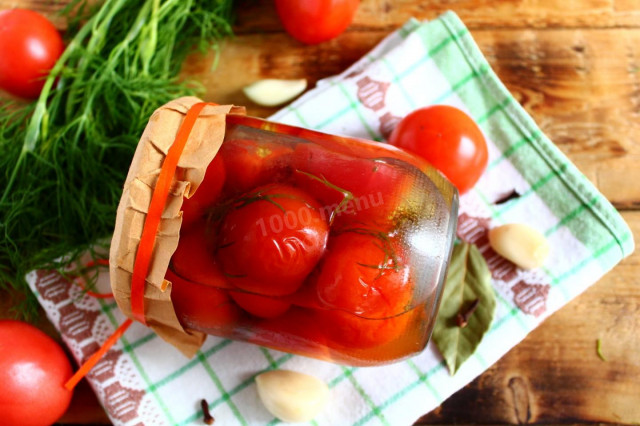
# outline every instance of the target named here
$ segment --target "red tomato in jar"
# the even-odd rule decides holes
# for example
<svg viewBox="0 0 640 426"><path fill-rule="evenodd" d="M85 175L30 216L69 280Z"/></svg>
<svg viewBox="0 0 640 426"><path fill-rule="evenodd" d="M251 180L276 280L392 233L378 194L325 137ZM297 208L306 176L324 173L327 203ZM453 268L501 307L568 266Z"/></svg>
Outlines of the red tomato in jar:
<svg viewBox="0 0 640 426"><path fill-rule="evenodd" d="M34 11L22 9L0 10L0 88L20 97L35 98L39 96L45 81L46 77L64 50L64 44L59 33L49 20Z"/></svg>
<svg viewBox="0 0 640 426"><path fill-rule="evenodd" d="M326 333L330 339L328 343L353 349L366 349L380 346L402 337L409 323L410 315L406 313L394 317L382 319L377 319L363 318L344 311L330 310L332 311L321 312L319 321L326 325Z"/></svg>
<svg viewBox="0 0 640 426"><path fill-rule="evenodd" d="M464 193L468 191L476 184L486 167L488 159L488 153L486 141L478 125L465 113L457 108L444 105L436 105L416 110L403 118L393 131L389 139L389 143L398 147L403 148L424 158L441 172L456 186L460 193Z"/></svg>
<svg viewBox="0 0 640 426"><path fill-rule="evenodd" d="M224 163L221 155L217 155L212 161L207 168L204 179L192 197L183 201L182 208L183 212L182 229L188 228L199 219L204 217L208 209L216 203L220 197L226 176Z"/></svg>
<svg viewBox="0 0 640 426"><path fill-rule="evenodd" d="M383 143L356 138L347 138L323 133L308 129L298 128L282 125L285 132L288 131L301 138L306 139L331 151L354 157L371 159L382 158L392 158L401 160L414 166L421 170L429 166L428 162L422 158L414 154L394 146L387 143Z"/></svg>
<svg viewBox="0 0 640 426"><path fill-rule="evenodd" d="M291 303L271 297L237 291L230 291L229 296L245 311L255 316L262 318L276 318L284 314L291 307Z"/></svg>
<svg viewBox="0 0 640 426"><path fill-rule="evenodd" d="M280 180L290 171L287 166L289 156L293 151L290 146L283 144L260 142L247 139L233 139L224 141L219 153L224 161L226 172L226 191L232 195L248 191L258 186Z"/></svg>
<svg viewBox="0 0 640 426"><path fill-rule="evenodd" d="M358 231L356 232L344 232L332 238L319 270L316 285L317 296L327 307L340 310L367 318L383 318L397 315L408 309L412 301L413 287L410 278L410 269L396 248L396 244L384 235L378 235L371 231Z"/></svg>
<svg viewBox="0 0 640 426"><path fill-rule="evenodd" d="M200 330L223 335L232 331L242 313L229 297L225 291L214 287L192 282L177 275L169 269L164 277L172 283L171 298L177 316L184 328Z"/></svg>
<svg viewBox="0 0 640 426"><path fill-rule="evenodd" d="M307 140L328 150L353 157L373 159L380 158L392 158L401 160L414 166L421 170L431 166L426 160L405 150L386 143L377 142L364 139L338 136L317 131L288 125L280 123L269 122L258 118L231 114L227 116L227 124L233 133L235 126L244 126L257 129L270 131Z"/></svg>
<svg viewBox="0 0 640 426"><path fill-rule="evenodd" d="M353 20L359 4L360 0L275 0L277 12L284 27L291 36L304 43L315 44L333 39L346 30Z"/></svg>
<svg viewBox="0 0 640 426"><path fill-rule="evenodd" d="M231 287L221 270L214 253L216 244L214 230L212 226L201 220L185 231L181 232L180 238L178 246L171 259L170 268L178 275L192 282L209 286L221 288L231 288Z"/></svg>
<svg viewBox="0 0 640 426"><path fill-rule="evenodd" d="M334 226L339 229L349 224L374 225L378 228L385 229L394 226L393 219L403 198L413 181L411 176L402 166L390 163L395 160L380 160L353 158L313 144L299 144L294 151L292 162L296 184L314 196L322 205L322 214L334 218ZM353 197L350 201L344 202L347 196Z"/></svg>
<svg viewBox="0 0 640 426"><path fill-rule="evenodd" d="M291 294L298 289L308 274L312 271L324 252L329 232L329 226L320 213L320 207L311 196L297 188L282 184L274 184L261 187L239 197L236 202L221 223L217 253L223 272L233 285L246 291L269 296L279 296Z"/></svg>
<svg viewBox="0 0 640 426"><path fill-rule="evenodd" d="M315 310L300 308L294 305L286 313L279 317L260 321L259 326L253 329L248 341L256 344L270 347L281 351L309 356L310 352L316 358L332 361L328 347L326 325L317 314Z"/></svg>
<svg viewBox="0 0 640 426"><path fill-rule="evenodd" d="M66 354L56 342L44 333L31 325L18 321L2 320L0 324L0 380L2 391L0 395L0 423L4 426L13 426L48 425L53 423L63 415L71 401L72 393L63 386L72 375L72 369Z"/></svg>

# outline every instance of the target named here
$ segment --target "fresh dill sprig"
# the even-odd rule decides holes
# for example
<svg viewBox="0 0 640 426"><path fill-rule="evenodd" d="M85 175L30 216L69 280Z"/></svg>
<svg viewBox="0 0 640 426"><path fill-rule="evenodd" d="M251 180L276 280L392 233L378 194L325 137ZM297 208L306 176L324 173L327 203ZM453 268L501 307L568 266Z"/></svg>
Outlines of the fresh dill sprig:
<svg viewBox="0 0 640 426"><path fill-rule="evenodd" d="M151 113L172 98L196 93L197 84L179 81L178 74L185 57L195 49L204 49L231 33L232 0L144 0L140 1L106 0L99 8L87 6L86 2L75 0L64 10L70 20L67 48L49 75L40 97L35 103L21 106L5 102L0 108L0 288L10 287L28 293L24 274L34 268L60 268L75 260L99 240L110 237L123 184L137 143Z"/></svg>

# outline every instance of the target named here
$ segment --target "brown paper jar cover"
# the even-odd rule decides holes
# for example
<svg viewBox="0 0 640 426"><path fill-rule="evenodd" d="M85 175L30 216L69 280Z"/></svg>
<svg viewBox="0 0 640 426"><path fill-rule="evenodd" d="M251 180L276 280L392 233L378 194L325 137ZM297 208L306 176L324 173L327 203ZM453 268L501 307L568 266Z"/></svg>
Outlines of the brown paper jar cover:
<svg viewBox="0 0 640 426"><path fill-rule="evenodd" d="M180 210L185 196L189 197L195 192L202 181L207 167L218 151L224 138L226 115L230 113L245 113L243 108L227 106L206 106L200 115L188 139L178 164L181 173L176 175L164 210L157 235L144 293L145 315L148 325L161 337L176 347L187 356L192 356L200 347L206 337L204 333L184 330L177 318L171 299L171 284L164 279L171 257L178 244L181 222ZM156 181L169 148L174 142L178 129L190 107L202 101L195 97L182 97L174 100L157 109L151 116L138 144L124 185L123 192L118 208L114 232L110 248L110 277L113 294L119 307L126 316L132 317L130 296L132 271L140 238Z"/></svg>

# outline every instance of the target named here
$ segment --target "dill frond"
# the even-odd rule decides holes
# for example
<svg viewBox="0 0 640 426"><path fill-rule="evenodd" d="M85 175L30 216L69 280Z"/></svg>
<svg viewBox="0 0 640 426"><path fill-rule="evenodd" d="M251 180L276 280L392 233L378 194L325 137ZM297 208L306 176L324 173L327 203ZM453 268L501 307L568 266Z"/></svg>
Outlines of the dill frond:
<svg viewBox="0 0 640 426"><path fill-rule="evenodd" d="M214 46L216 41L231 34L232 1L174 0L107 0L98 8L92 8L83 1L73 1L65 11L70 17L69 41L63 55L50 73L40 98L34 103L23 106L6 103L0 106L0 286L28 293L24 275L34 268L57 269L76 259L98 241L110 237L123 184L137 143L151 113L158 107L176 97L193 94L197 84L178 80L178 74L185 57L194 50Z"/></svg>

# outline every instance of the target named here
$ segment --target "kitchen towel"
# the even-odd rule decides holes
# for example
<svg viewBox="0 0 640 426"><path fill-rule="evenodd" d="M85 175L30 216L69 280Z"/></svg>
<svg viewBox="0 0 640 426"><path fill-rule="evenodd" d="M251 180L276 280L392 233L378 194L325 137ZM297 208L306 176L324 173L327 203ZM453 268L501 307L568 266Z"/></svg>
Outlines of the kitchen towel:
<svg viewBox="0 0 640 426"><path fill-rule="evenodd" d="M452 377L432 343L420 354L408 360L382 367L350 368L211 336L194 358L189 360L142 325L135 323L86 377L115 425L171 425L202 424L201 399L206 399L218 425L279 423L260 405L253 377L262 371L279 368L311 373L326 382L332 390L329 404L311 425L409 425L486 370L546 318L590 286L633 250L633 235L614 208L567 159L542 132L495 75L464 25L452 11L428 23L412 20L381 42L377 47L342 74L318 82L318 86L273 116L272 120L338 134L383 141L400 118L418 107L434 104L449 104L465 110L480 126L489 144L489 166L474 190L461 197L458 233L460 238L477 244L490 266L498 304L494 321L475 354ZM51 271L33 271L28 277L31 287L79 363L88 358L125 319L112 300L87 296L77 284ZM542 232L549 241L553 252L543 269L523 271L493 252L487 242L487 229L509 222L527 223ZM107 269L99 281L108 288ZM511 194L518 194L505 202L495 203Z"/></svg>

